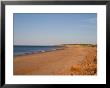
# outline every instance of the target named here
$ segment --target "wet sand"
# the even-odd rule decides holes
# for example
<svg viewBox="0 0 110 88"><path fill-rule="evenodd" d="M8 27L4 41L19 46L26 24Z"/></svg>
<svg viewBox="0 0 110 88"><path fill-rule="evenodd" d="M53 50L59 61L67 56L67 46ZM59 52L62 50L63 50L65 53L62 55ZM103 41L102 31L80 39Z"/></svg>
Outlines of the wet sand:
<svg viewBox="0 0 110 88"><path fill-rule="evenodd" d="M26 55L22 56L18 56L14 57L13 65L14 75L96 75L97 73L97 54L96 46L80 45L65 45L64 49L52 51L50 52L44 52L36 54Z"/></svg>

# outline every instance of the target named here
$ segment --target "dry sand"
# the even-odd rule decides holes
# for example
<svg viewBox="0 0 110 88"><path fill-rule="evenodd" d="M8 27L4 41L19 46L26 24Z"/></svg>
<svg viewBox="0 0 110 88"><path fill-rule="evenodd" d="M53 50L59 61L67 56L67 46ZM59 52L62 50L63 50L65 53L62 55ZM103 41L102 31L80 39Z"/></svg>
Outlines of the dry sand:
<svg viewBox="0 0 110 88"><path fill-rule="evenodd" d="M97 54L96 46L79 45L65 45L65 48L62 50L58 50L49 52L45 52L37 54L26 55L22 56L18 56L14 57L14 75L96 75L97 73Z"/></svg>

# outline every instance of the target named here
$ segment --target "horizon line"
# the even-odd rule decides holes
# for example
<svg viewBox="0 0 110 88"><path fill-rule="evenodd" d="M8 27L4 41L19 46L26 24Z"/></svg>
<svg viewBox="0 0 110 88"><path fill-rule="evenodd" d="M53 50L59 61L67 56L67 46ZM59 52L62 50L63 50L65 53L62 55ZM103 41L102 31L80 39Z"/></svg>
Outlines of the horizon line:
<svg viewBox="0 0 110 88"><path fill-rule="evenodd" d="M12 45L15 46L49 46L62 45L78 45L83 44L87 45L88 44L92 45L96 45L98 44L90 43L76 43L72 44L50 44L46 45L48 44L42 45L25 45L21 44L17 45Z"/></svg>

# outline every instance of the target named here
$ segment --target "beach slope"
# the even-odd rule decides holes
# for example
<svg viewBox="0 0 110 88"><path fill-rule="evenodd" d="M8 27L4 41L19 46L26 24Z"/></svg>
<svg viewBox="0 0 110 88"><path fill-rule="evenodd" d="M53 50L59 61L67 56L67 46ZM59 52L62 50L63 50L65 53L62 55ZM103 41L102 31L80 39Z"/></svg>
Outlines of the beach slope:
<svg viewBox="0 0 110 88"><path fill-rule="evenodd" d="M44 52L36 54L27 55L19 56L14 56L13 66L13 74L16 75L96 75L97 73L97 52L96 48L98 47L91 45L74 45L75 44L71 45L67 44L69 45L64 45L64 49L51 51L49 52Z"/></svg>

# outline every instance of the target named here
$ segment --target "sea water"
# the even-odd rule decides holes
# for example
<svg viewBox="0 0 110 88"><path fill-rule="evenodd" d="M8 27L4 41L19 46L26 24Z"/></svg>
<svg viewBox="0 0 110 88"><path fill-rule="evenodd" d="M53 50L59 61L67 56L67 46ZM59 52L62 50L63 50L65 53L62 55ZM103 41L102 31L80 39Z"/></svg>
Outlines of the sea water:
<svg viewBox="0 0 110 88"><path fill-rule="evenodd" d="M44 52L51 51L63 48L60 46L26 46L22 45L24 46L19 45L21 46L16 45L15 47L14 45L14 48L13 52L14 50L14 55L22 55L35 53Z"/></svg>

